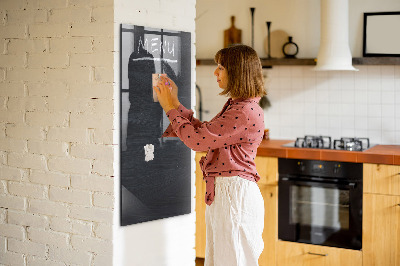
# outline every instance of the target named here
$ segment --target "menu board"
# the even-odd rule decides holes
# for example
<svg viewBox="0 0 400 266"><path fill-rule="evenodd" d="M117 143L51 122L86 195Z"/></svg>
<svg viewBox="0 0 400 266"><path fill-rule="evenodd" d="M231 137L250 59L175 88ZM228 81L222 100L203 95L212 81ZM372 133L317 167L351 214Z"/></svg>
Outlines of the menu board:
<svg viewBox="0 0 400 266"><path fill-rule="evenodd" d="M159 103L153 96L152 79L153 74L165 74L175 82L178 87L178 96L181 103L187 108L191 108L191 34L188 32L149 28L142 26L122 24L120 30L120 70L121 114L120 174L121 178L120 221L122 226L191 213L191 150L177 137L162 138L161 136L170 123Z"/></svg>

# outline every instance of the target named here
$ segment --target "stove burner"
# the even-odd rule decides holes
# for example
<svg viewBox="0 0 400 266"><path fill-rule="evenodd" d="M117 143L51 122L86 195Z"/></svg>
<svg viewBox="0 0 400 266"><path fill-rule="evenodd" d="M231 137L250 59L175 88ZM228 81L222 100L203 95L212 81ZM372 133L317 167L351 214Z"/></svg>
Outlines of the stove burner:
<svg viewBox="0 0 400 266"><path fill-rule="evenodd" d="M370 143L368 138L358 138L354 137L354 138L343 137L337 140L334 140L332 144L331 137L327 136L322 136L318 135L314 136L310 135L306 135L305 137L298 137L295 142L293 142L283 145L287 147L308 148L326 149L330 149L350 151L363 151L371 147Z"/></svg>
<svg viewBox="0 0 400 266"><path fill-rule="evenodd" d="M294 145L295 147L314 148L318 148L329 149L331 146L331 137L325 136L315 136L307 135L303 138L297 138L295 143Z"/></svg>
<svg viewBox="0 0 400 266"><path fill-rule="evenodd" d="M370 146L369 139L367 138L342 138L339 140L334 140L334 143L333 148L336 149L354 151L362 151L369 148Z"/></svg>

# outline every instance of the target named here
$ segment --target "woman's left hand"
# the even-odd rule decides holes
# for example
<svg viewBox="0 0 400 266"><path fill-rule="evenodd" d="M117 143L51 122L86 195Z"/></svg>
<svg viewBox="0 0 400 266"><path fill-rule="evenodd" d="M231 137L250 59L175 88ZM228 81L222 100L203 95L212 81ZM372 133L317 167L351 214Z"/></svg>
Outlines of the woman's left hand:
<svg viewBox="0 0 400 266"><path fill-rule="evenodd" d="M165 112L166 114L169 110L174 109L174 106L172 101L170 85L168 82L163 81L159 81L157 85L158 86L153 86L153 90L156 92L158 100L162 108L163 108Z"/></svg>

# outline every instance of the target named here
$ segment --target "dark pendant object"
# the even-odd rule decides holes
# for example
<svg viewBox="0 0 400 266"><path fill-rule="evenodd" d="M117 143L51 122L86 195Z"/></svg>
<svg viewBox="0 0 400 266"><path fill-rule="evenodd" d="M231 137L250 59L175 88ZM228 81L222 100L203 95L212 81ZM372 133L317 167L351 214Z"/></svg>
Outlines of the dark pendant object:
<svg viewBox="0 0 400 266"><path fill-rule="evenodd" d="M250 8L252 19L252 47L254 50L254 16L255 8Z"/></svg>
<svg viewBox="0 0 400 266"><path fill-rule="evenodd" d="M292 36L289 36L288 38L288 42L285 43L282 48L282 51L285 56L285 58L296 58L296 56L299 50L298 47L298 45L292 41Z"/></svg>
<svg viewBox="0 0 400 266"><path fill-rule="evenodd" d="M268 37L267 35L268 41L268 58L272 58L271 56L271 52L270 37L270 31L271 21L267 21L266 23L267 27Z"/></svg>

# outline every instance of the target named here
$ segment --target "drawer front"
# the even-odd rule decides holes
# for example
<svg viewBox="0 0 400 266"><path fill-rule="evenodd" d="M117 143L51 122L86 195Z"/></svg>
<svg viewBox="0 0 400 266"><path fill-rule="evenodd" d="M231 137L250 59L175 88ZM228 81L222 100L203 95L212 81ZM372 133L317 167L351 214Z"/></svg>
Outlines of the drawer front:
<svg viewBox="0 0 400 266"><path fill-rule="evenodd" d="M391 195L400 195L400 166L395 165L373 164L363 164L363 183L364 193L371 193Z"/></svg>
<svg viewBox="0 0 400 266"><path fill-rule="evenodd" d="M298 243L283 241L278 241L277 262L277 266L306 266L322 266L320 265L329 266L362 266L362 253L361 251L328 247Z"/></svg>

